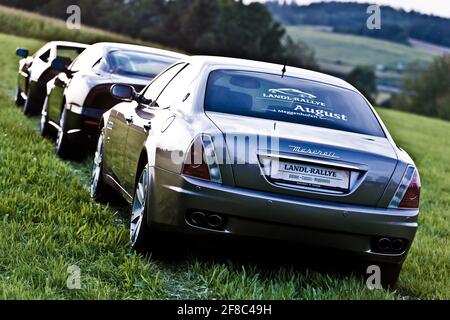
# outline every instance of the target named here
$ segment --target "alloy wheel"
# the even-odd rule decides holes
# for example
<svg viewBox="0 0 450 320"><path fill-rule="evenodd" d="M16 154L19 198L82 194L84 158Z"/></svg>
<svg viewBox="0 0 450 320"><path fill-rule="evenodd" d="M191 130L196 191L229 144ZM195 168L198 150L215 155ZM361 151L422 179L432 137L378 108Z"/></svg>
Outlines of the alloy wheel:
<svg viewBox="0 0 450 320"><path fill-rule="evenodd" d="M91 197L95 197L97 192L97 188L99 183L99 181L101 178L101 174L103 162L103 138L104 136L102 132L99 137L95 154L93 164L91 179L90 191Z"/></svg>
<svg viewBox="0 0 450 320"><path fill-rule="evenodd" d="M136 187L135 195L133 201L131 217L130 230L130 238L132 247L135 247L139 239L140 234L143 228L145 228L144 224L146 223L145 218L146 202L147 198L148 178L148 168L144 168L139 179L139 181Z"/></svg>
<svg viewBox="0 0 450 320"><path fill-rule="evenodd" d="M56 149L59 150L61 149L61 145L63 140L65 124L66 113L65 108L65 106L61 115L59 126L56 139Z"/></svg>
<svg viewBox="0 0 450 320"><path fill-rule="evenodd" d="M45 135L46 133L47 120L48 106L48 97L46 97L43 107L40 120L40 129L41 135Z"/></svg>

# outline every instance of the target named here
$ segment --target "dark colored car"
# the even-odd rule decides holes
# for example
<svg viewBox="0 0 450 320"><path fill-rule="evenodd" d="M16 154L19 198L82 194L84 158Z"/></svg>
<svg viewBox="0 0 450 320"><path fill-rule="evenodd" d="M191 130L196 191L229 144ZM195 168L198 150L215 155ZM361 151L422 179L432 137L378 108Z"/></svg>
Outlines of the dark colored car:
<svg viewBox="0 0 450 320"><path fill-rule="evenodd" d="M23 106L24 113L29 116L38 115L41 113L44 100L46 96L46 86L47 82L56 76L60 71L55 68L51 63L57 58L61 63L67 66L81 53L89 46L79 43L55 41L47 43L34 54L29 56L29 50L20 48L16 50L16 55L22 58L19 62L19 68L18 83L15 98L16 105Z"/></svg>
<svg viewBox="0 0 450 320"><path fill-rule="evenodd" d="M109 93L113 84L119 83L132 85L136 90L140 90L153 78L163 70L184 56L180 54L169 51L141 46L112 43L99 43L91 46L72 63L68 68L64 68L64 63L59 63L62 72L47 83L47 95L42 112L40 126L42 135L48 135L52 129L57 131L56 144L56 151L59 156L66 158L82 156L86 148L90 146L90 141L97 142L98 128L102 114L120 101Z"/></svg>
<svg viewBox="0 0 450 320"><path fill-rule="evenodd" d="M229 237L240 236L288 241L314 247L316 252L325 254L329 249L347 254L380 267L384 284L394 284L414 239L418 227L420 180L417 168L408 154L397 146L375 111L362 94L343 80L323 74L302 69L278 65L245 60L214 57L192 57L171 67L161 74L142 93L136 93L130 86L116 85L112 88L113 94L125 100L104 114L92 172L91 197L100 199L118 191L131 205L130 241L133 248L140 249L153 244L146 242L155 230L171 230L188 234Z"/></svg>

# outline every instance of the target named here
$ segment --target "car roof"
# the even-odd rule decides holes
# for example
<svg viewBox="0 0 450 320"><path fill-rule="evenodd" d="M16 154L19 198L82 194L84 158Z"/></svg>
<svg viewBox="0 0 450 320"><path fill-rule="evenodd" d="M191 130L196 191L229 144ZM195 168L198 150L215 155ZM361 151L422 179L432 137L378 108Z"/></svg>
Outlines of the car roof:
<svg viewBox="0 0 450 320"><path fill-rule="evenodd" d="M91 45L81 43L65 41L51 41L50 43L51 45L60 46L72 47L85 48L89 47Z"/></svg>
<svg viewBox="0 0 450 320"><path fill-rule="evenodd" d="M187 55L181 54L177 52L161 49L145 46L129 44L121 43L106 42L97 43L92 45L94 47L101 48L106 51L109 51L117 49L122 49L152 53L156 55L160 55L179 59L183 59L187 58Z"/></svg>
<svg viewBox="0 0 450 320"><path fill-rule="evenodd" d="M255 71L273 73L281 75L282 70L284 66L279 64L270 63L252 60L233 58L214 56L192 56L184 61L194 64L197 64L205 66L213 66L230 68L235 67L241 70ZM349 89L353 91L357 91L357 89L347 82L339 78L323 73L290 66L286 66L286 76L291 76L311 80L344 88Z"/></svg>

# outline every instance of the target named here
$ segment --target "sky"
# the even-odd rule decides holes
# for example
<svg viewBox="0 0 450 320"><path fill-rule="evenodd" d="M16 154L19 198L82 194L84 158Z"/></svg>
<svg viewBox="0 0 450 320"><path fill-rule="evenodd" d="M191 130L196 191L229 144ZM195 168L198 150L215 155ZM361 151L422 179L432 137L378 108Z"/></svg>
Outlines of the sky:
<svg viewBox="0 0 450 320"><path fill-rule="evenodd" d="M387 5L391 6L395 8L399 8L403 9L407 11L414 10L422 13L445 17L450 18L450 0L295 0L299 5L309 4L313 2L328 2L332 1L345 2L355 2L375 4ZM247 3L252 2L264 2L267 0L243 0ZM288 1L289 2L294 0Z"/></svg>

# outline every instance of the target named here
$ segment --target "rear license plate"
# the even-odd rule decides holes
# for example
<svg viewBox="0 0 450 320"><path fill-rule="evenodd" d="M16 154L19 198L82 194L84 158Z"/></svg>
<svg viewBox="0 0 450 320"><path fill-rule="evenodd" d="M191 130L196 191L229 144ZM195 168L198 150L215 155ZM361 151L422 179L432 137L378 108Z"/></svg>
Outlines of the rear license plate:
<svg viewBox="0 0 450 320"><path fill-rule="evenodd" d="M312 165L304 163L299 163L279 161L272 161L270 178L276 182L310 187L327 189L332 190L347 191L349 190L350 176L350 171L320 166Z"/></svg>

